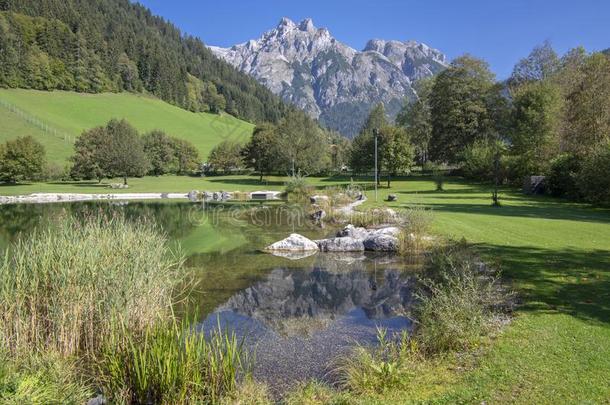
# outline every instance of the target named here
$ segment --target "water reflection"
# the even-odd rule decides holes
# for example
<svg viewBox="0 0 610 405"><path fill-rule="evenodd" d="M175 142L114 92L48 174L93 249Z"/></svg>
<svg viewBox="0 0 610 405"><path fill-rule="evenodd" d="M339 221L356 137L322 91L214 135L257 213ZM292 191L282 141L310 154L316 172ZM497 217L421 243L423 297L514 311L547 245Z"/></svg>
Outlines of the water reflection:
<svg viewBox="0 0 610 405"><path fill-rule="evenodd" d="M254 376L270 385L274 390L281 392L299 382L313 378L325 380L333 359L355 344L375 344L378 327L387 329L390 335L410 327L410 322L406 315L413 299L412 290L413 278L398 270L392 269L397 263L381 265L376 272L367 269L368 259L340 260L321 254L314 265L307 268L276 267L262 280L235 294L202 321L199 328L208 333L219 327L234 331L243 338L247 347L255 353Z"/></svg>
<svg viewBox="0 0 610 405"><path fill-rule="evenodd" d="M404 262L396 262L395 258L358 253L335 256L321 253L295 261L260 253L260 249L294 231L316 240L333 235L336 230L316 227L304 213L302 207L294 205L237 207L219 206L202 208L199 204L168 202L131 202L117 205L106 202L83 202L79 203L0 206L0 247L4 247L16 238L38 229L52 229L68 217L77 219L122 216L129 220L153 222L165 232L172 242L179 243L187 256L186 265L197 281L194 291L174 309L180 314L194 312L202 315L201 330L209 331L219 325L235 330L256 353L255 376L268 383L278 392L300 381L311 378L324 379L329 365L334 357L344 352L356 342L363 344L375 343L376 327L387 328L390 333L408 328L411 324L406 316L413 298L411 291L412 279Z"/></svg>

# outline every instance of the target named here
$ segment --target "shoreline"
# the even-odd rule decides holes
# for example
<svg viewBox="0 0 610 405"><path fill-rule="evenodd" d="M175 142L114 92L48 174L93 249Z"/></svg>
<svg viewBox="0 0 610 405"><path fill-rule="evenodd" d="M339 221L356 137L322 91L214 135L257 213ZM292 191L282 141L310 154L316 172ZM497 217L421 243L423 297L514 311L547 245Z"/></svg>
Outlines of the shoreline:
<svg viewBox="0 0 610 405"><path fill-rule="evenodd" d="M161 200L166 199L175 200L182 199L189 200L189 193L34 193L26 195L6 196L0 196L0 205L20 204L37 203L35 204L50 203L74 202L89 201L107 201L146 200Z"/></svg>

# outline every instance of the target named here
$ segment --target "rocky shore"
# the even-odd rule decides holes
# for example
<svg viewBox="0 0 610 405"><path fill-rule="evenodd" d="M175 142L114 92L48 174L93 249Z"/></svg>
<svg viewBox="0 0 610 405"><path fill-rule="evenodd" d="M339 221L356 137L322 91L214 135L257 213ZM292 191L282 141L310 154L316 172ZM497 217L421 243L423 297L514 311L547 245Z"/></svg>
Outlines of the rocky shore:
<svg viewBox="0 0 610 405"><path fill-rule="evenodd" d="M338 232L335 237L317 240L312 240L302 235L294 233L284 239L267 246L264 250L273 253L298 252L313 252L317 251L326 252L362 252L366 251L387 252L394 252L398 251L399 245L399 237L401 230L397 227L392 226L376 229L368 229L361 227L355 227L350 224Z"/></svg>

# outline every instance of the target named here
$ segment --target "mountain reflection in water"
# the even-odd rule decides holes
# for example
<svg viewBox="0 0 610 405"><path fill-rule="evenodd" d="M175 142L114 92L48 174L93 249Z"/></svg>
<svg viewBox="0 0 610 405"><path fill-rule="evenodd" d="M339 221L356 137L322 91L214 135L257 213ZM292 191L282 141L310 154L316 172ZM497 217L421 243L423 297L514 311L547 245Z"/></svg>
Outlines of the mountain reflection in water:
<svg viewBox="0 0 610 405"><path fill-rule="evenodd" d="M406 316L413 298L412 293L413 277L387 267L372 272L364 267L367 259L348 261L332 260L327 256L321 255L313 267L299 269L275 268L265 279L237 293L208 316L199 326L202 331L209 333L220 328L235 332L239 338L243 338L245 346L254 352L253 374L255 378L266 383L276 392L282 392L301 381L312 379L328 381L334 359L356 344L376 344L377 328L384 328L391 335L410 327L410 321Z"/></svg>

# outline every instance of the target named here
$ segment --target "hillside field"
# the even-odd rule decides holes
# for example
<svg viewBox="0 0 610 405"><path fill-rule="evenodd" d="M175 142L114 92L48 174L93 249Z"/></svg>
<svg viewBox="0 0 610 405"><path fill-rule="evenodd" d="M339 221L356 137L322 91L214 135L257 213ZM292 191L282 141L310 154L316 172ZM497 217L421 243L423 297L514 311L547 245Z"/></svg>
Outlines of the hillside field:
<svg viewBox="0 0 610 405"><path fill-rule="evenodd" d="M112 93L92 94L58 91L49 92L32 90L12 89L0 89L0 142L30 134L46 147L48 160L63 164L72 153L75 138L87 129L105 124L112 118L126 119L142 133L156 129L161 129L173 136L190 141L196 146L204 160L215 145L227 139L245 142L252 133L254 125L225 114L193 113L174 106L155 98L128 93Z"/></svg>

